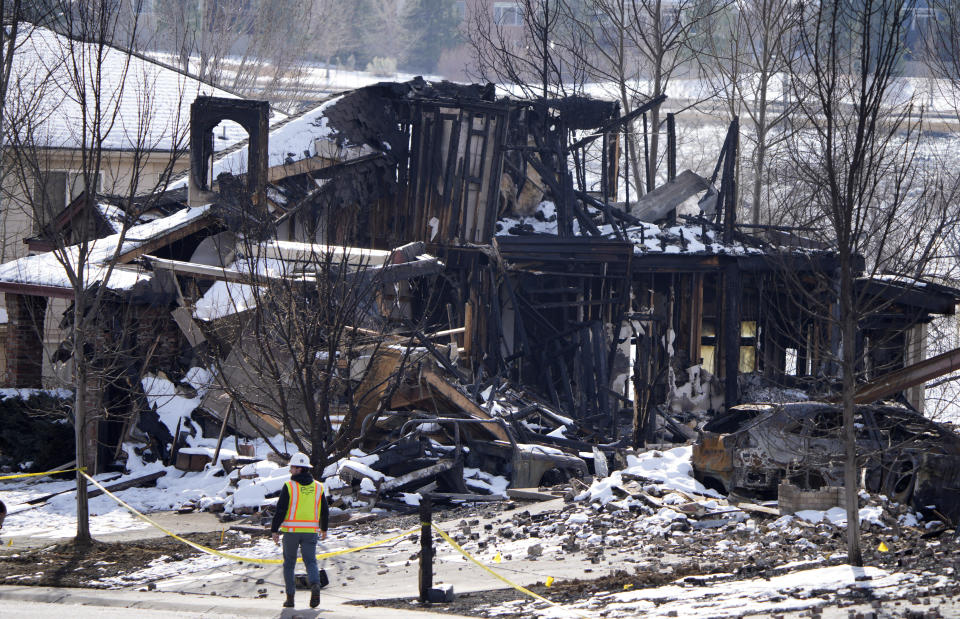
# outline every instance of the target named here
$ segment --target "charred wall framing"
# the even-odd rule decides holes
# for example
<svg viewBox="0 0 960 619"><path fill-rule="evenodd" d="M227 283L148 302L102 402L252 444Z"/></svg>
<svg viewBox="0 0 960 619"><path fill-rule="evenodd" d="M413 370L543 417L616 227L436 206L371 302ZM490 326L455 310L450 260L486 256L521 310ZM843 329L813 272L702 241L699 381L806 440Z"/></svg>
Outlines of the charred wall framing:
<svg viewBox="0 0 960 619"><path fill-rule="evenodd" d="M407 166L399 171L400 185L405 188L398 203L399 226L407 240L420 240L433 243L485 243L492 236L498 212L500 178L503 166L503 146L509 122L509 109L506 105L480 102L453 102L417 100L410 104L410 150Z"/></svg>

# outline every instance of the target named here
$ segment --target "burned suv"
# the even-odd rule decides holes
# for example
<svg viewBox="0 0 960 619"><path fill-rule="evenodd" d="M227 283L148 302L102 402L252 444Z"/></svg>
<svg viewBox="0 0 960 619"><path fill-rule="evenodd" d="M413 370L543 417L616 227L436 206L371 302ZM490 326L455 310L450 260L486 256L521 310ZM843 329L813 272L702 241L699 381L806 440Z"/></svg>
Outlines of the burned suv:
<svg viewBox="0 0 960 619"><path fill-rule="evenodd" d="M694 476L705 485L720 491L762 498L776 498L778 484L784 479L804 489L843 485L844 449L842 431L842 407L818 401L779 404L749 404L736 406L704 426L693 449ZM861 405L856 407L855 418L862 480L867 491L883 494L896 501L934 512L944 519L956 523L960 518L960 435L906 408L883 405Z"/></svg>

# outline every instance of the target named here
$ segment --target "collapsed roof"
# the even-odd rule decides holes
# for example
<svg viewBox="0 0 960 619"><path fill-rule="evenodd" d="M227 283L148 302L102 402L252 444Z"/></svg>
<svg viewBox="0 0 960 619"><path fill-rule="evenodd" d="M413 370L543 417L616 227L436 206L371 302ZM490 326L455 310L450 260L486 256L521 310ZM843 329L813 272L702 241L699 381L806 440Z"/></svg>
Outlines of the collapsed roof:
<svg viewBox="0 0 960 619"><path fill-rule="evenodd" d="M613 104L580 98L535 102L495 97L492 87L413 82L384 83L346 93L268 128L262 103L198 99L190 172L165 196L184 209L129 229L108 287L133 303L139 298L127 292L150 281L151 303L164 302L182 332L184 357L195 359L200 348L221 346L224 388L208 394L206 408L225 424L234 403L245 402L247 432L275 432L278 422L252 394L257 345L245 317L257 310L256 289L278 281L303 285L334 272L317 268L318 256L358 257L378 283L365 318L378 318L376 331L392 346L416 351L416 379L380 393L385 409L411 415L433 406L435 414L459 413L475 420L506 415L514 426L509 435L572 449L689 435L682 415L731 406L741 399L740 375L758 374L783 387L801 382L828 391L832 340L827 317L815 316L788 288L801 285L820 292L837 265L830 250L777 227L750 233L737 226L730 149L721 152L713 179L677 169L671 152L665 183L632 199L622 180L620 146L627 118ZM877 368L905 366L910 359L887 342L940 314L952 313L959 291L934 284L865 278L860 283L888 295L884 324L862 325L881 346L866 352ZM10 293L57 296L71 287L50 253L0 266L0 288ZM222 118L243 117L251 137L231 150L213 153L208 134ZM100 238L90 276L93 283L115 253L117 235ZM124 205L95 200L108 233ZM330 353L324 360L340 373L358 370ZM512 405L496 404L508 392ZM400 420L383 431L402 428Z"/></svg>

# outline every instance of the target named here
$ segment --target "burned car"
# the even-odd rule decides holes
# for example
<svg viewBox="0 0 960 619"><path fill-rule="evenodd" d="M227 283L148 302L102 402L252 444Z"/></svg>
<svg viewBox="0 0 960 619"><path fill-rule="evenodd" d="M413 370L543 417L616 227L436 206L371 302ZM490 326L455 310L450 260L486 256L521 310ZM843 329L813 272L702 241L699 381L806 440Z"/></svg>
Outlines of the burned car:
<svg viewBox="0 0 960 619"><path fill-rule="evenodd" d="M720 491L761 498L775 498L781 479L808 490L843 485L844 449L842 431L842 407L818 401L779 404L749 404L736 406L705 425L693 450L694 476L705 485ZM955 523L960 519L960 435L909 409L885 405L861 405L856 407L855 418L862 482L867 491L883 494L895 501L908 504L919 510L933 511L939 517Z"/></svg>

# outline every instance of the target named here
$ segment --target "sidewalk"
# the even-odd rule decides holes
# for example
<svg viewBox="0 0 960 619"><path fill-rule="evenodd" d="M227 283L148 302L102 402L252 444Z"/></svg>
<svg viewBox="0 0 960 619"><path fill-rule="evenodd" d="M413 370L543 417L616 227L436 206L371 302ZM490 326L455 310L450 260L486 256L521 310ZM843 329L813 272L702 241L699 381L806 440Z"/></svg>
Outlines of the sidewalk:
<svg viewBox="0 0 960 619"><path fill-rule="evenodd" d="M211 618L230 617L309 619L320 617L335 619L413 619L419 617L439 617L439 614L417 609L403 610L378 607L374 608L347 605L322 594L320 608L313 610L306 607L309 593L299 591L298 602L303 607L283 610L281 597L258 599L183 594L167 592L143 592L0 585L0 615L7 617L46 617L62 619L68 611L72 619L120 617L131 615L130 609L136 609L136 616L151 619L186 616ZM445 613L444 617L456 617Z"/></svg>

